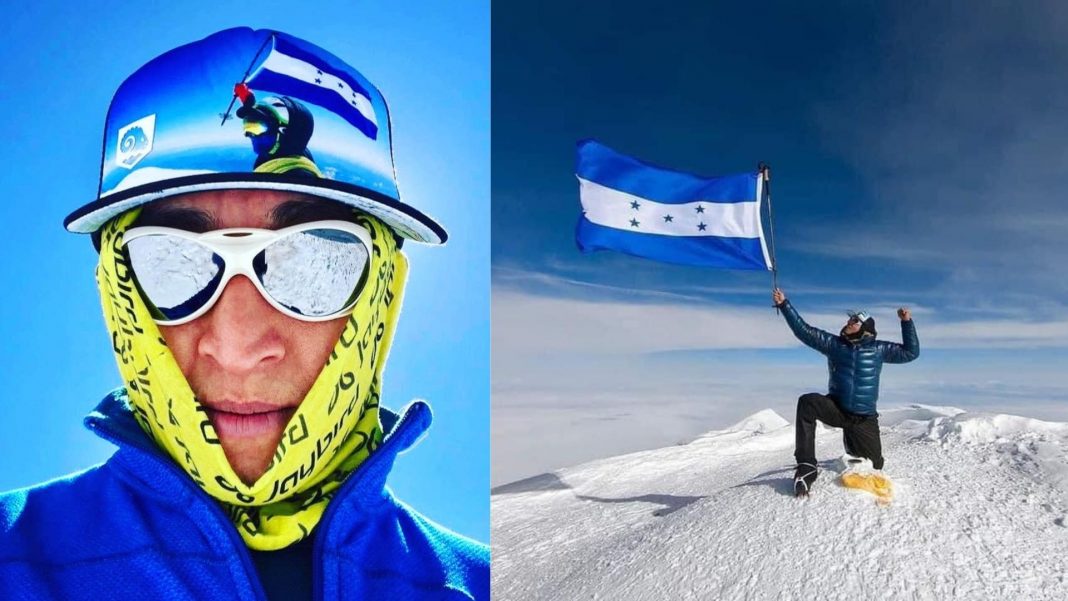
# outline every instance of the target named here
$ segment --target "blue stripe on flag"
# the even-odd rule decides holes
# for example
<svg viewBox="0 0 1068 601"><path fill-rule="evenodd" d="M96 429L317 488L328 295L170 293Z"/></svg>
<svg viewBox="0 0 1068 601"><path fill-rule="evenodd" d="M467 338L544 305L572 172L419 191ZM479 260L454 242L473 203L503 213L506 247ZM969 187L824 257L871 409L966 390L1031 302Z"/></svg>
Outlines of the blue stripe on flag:
<svg viewBox="0 0 1068 601"><path fill-rule="evenodd" d="M622 230L594 224L584 217L580 217L576 230L576 241L580 250L586 254L599 250L612 250L653 260L686 265L748 270L769 270L764 260L760 238L733 238L710 236L666 236Z"/></svg>
<svg viewBox="0 0 1068 601"><path fill-rule="evenodd" d="M723 203L756 201L757 174L750 173L709 178L703 178L689 174L651 166L631 157L619 153L593 140L582 140L578 144L577 176L607 187L661 203L688 203L696 201Z"/></svg>
<svg viewBox="0 0 1068 601"><path fill-rule="evenodd" d="M333 75L347 84L355 91L370 99L371 97L365 86L359 82L345 69L336 67L325 63L322 56L308 52L280 36L275 36L274 49L281 53L311 64Z"/></svg>
<svg viewBox="0 0 1068 601"><path fill-rule="evenodd" d="M292 96L298 100L310 102L323 107L343 118L367 136L373 140L377 138L378 126L373 122L369 120L357 109L332 90L288 76L279 74L268 70L260 70L257 74L248 80L249 87L256 89Z"/></svg>

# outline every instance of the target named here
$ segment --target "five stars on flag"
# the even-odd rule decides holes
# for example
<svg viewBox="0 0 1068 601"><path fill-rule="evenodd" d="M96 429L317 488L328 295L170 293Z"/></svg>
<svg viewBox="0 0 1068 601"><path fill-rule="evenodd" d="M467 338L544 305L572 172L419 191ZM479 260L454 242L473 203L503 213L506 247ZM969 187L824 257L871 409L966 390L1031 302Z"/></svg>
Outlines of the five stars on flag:
<svg viewBox="0 0 1068 601"><path fill-rule="evenodd" d="M631 210L638 211L642 204L637 200L631 200L629 203ZM664 223L675 223L675 216L671 214L665 214L662 217ZM703 232L707 231L709 225L703 221L700 221L696 226L698 231ZM641 222L636 218L631 218L629 221L630 226L634 228L639 228ZM697 205L694 209L696 213L701 214L705 213L705 207L702 205ZM586 211L583 211L583 215L585 215Z"/></svg>

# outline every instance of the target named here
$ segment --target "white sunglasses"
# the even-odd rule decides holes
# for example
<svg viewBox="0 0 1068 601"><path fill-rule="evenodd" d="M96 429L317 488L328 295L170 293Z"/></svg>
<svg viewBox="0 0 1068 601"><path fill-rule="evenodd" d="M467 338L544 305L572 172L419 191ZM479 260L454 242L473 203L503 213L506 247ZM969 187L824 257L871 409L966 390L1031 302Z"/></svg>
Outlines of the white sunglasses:
<svg viewBox="0 0 1068 601"><path fill-rule="evenodd" d="M277 230L250 228L229 228L200 233L166 227L148 226L131 228L124 235L122 246L130 262L138 287L156 322L163 325L180 325L200 317L216 303L229 280L240 274L249 278L266 301L285 315L305 321L325 321L347 314L354 306L365 282L372 248L371 235L365 228L347 221L330 220L305 223Z"/></svg>

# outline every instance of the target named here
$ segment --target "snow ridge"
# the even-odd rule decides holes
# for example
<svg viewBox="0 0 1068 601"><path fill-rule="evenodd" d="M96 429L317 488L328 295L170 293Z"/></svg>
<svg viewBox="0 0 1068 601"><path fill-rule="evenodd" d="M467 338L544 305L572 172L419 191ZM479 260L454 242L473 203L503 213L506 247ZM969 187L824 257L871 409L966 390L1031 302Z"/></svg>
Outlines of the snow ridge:
<svg viewBox="0 0 1068 601"><path fill-rule="evenodd" d="M968 413L952 407L913 405L885 411L881 416L887 474L894 479L896 496L890 507L878 508L870 495L841 487L836 480L842 446L840 430L818 429L817 448L822 473L808 501L792 498L793 429L787 420L766 409L726 429L707 433L687 444L603 459L497 488L493 497L494 599L845 599L868 598L943 599L1068 599L1068 576L1064 567L1068 551L1068 424L1007 415Z"/></svg>

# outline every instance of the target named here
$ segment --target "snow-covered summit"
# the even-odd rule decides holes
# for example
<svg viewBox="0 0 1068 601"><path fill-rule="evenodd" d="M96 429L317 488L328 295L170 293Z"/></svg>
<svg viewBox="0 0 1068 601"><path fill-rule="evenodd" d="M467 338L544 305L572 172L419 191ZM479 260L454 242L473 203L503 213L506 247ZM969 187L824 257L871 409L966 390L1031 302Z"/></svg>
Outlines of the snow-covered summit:
<svg viewBox="0 0 1068 601"><path fill-rule="evenodd" d="M887 473L895 481L895 501L887 508L878 507L871 496L839 486L835 478L842 449L840 430L820 428L816 444L823 471L809 500L792 498L793 427L774 411L763 410L727 429L709 432L686 444L603 459L496 488L492 501L495 599L917 599L1068 599L1068 425L1016 416L966 412L952 407L916 405L885 410L881 417Z"/></svg>
<svg viewBox="0 0 1068 601"><path fill-rule="evenodd" d="M727 431L761 433L768 432L788 426L791 423L771 409L765 409L748 417L726 430ZM712 436L717 432L711 432Z"/></svg>
<svg viewBox="0 0 1068 601"><path fill-rule="evenodd" d="M929 438L943 442L989 443L1050 438L1058 438L1068 436L1068 423L1044 421L1020 416L996 414L965 414L948 417L941 417L931 420L928 434Z"/></svg>

